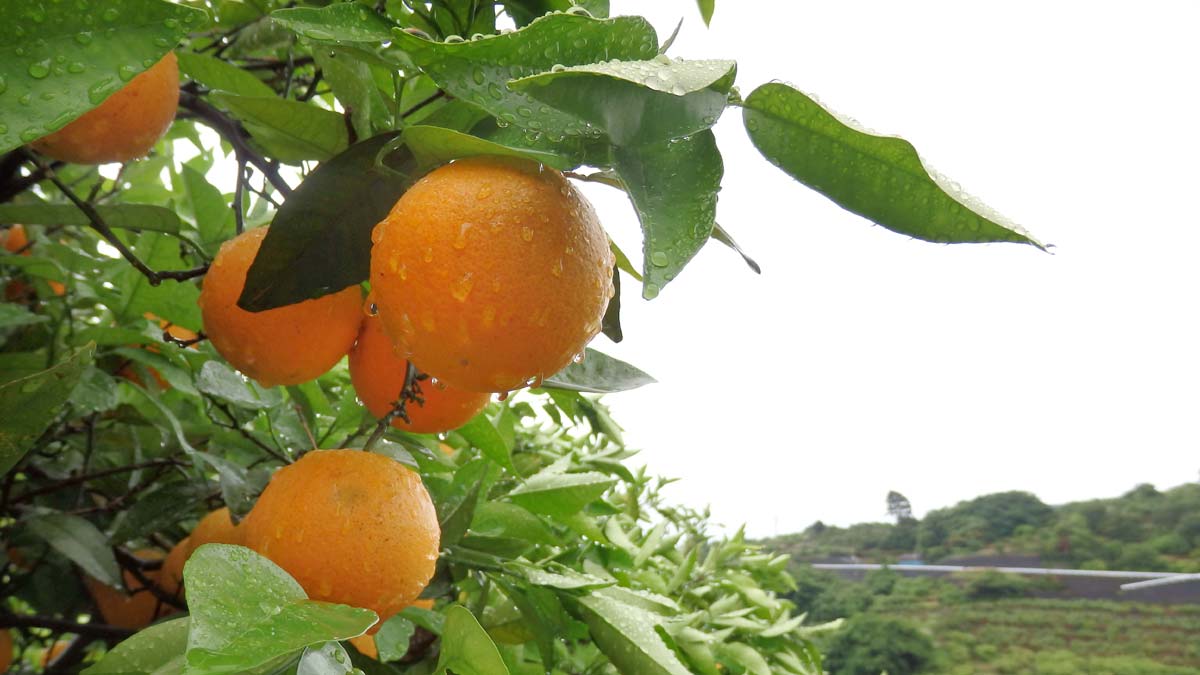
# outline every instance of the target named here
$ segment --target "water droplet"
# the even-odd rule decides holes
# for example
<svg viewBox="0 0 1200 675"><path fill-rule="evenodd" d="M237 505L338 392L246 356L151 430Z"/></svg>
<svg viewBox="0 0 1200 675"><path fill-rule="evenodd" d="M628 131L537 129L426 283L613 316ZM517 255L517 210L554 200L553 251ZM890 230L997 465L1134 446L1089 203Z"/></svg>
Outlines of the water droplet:
<svg viewBox="0 0 1200 675"><path fill-rule="evenodd" d="M510 397L510 392L506 391L497 394L497 401L502 402L506 401Z"/></svg>
<svg viewBox="0 0 1200 675"><path fill-rule="evenodd" d="M37 127L31 127L20 133L20 137L23 142L28 143L33 141L45 135L45 131Z"/></svg>
<svg viewBox="0 0 1200 675"><path fill-rule="evenodd" d="M471 229L472 224L468 222L465 222L460 225L460 229L452 245L457 250L464 250L467 244L467 232Z"/></svg>
<svg viewBox="0 0 1200 675"><path fill-rule="evenodd" d="M501 88L498 84L493 82L488 85L488 92L491 97L496 100L501 100L504 96L503 90Z"/></svg>
<svg viewBox="0 0 1200 675"><path fill-rule="evenodd" d="M110 77L101 79L90 87L88 91L88 97L90 102L95 105L102 103L109 95L119 87L114 80L115 79Z"/></svg>
<svg viewBox="0 0 1200 675"><path fill-rule="evenodd" d="M522 239L527 242L531 242L534 237L534 233L533 229L527 226L522 226L520 234Z"/></svg>
<svg viewBox="0 0 1200 675"><path fill-rule="evenodd" d="M657 285L648 283L643 286L643 296L647 299L652 299L656 298L660 291L660 289Z"/></svg>
<svg viewBox="0 0 1200 675"><path fill-rule="evenodd" d="M453 44L462 43L466 41L462 36L456 35L450 35L445 37L444 43L449 44Z"/></svg>
<svg viewBox="0 0 1200 675"><path fill-rule="evenodd" d="M561 277L563 273L564 265L562 260L560 257L554 264L551 268L551 272L553 276L557 277Z"/></svg>
<svg viewBox="0 0 1200 675"><path fill-rule="evenodd" d="M661 251L656 251L651 256L651 261L655 266L664 267L668 264L669 260L667 254Z"/></svg>
<svg viewBox="0 0 1200 675"><path fill-rule="evenodd" d="M30 64L27 71L30 76L36 79L45 79L50 73L49 59L44 60Z"/></svg>
<svg viewBox="0 0 1200 675"><path fill-rule="evenodd" d="M18 101L23 105L29 105L32 101L32 96L27 93L19 97Z"/></svg>
<svg viewBox="0 0 1200 675"><path fill-rule="evenodd" d="M467 272L458 280L451 285L451 293L454 298L460 302L465 302L471 291L474 284L472 272Z"/></svg>
<svg viewBox="0 0 1200 675"><path fill-rule="evenodd" d="M170 29L174 29L178 28L179 24L178 20L172 18L168 18L163 21L163 27Z"/></svg>
<svg viewBox="0 0 1200 675"><path fill-rule="evenodd" d="M487 186L482 186L479 190L476 195L477 200L483 200L487 199L491 196L492 192L491 188ZM2 93L1 89L0 93Z"/></svg>
<svg viewBox="0 0 1200 675"><path fill-rule="evenodd" d="M572 357L572 363L578 364L582 364L585 359L585 352L581 352L576 354Z"/></svg>
<svg viewBox="0 0 1200 675"><path fill-rule="evenodd" d="M483 322L485 326L490 328L494 323L496 312L495 307L489 306L484 309L482 316Z"/></svg>
<svg viewBox="0 0 1200 675"><path fill-rule="evenodd" d="M87 45L91 43L93 39L93 35L89 32L85 31L77 33L74 37L75 42L81 45Z"/></svg>
<svg viewBox="0 0 1200 675"><path fill-rule="evenodd" d="M486 75L483 69L477 66L473 70L472 77L476 85L480 85L484 84L486 80Z"/></svg>
<svg viewBox="0 0 1200 675"><path fill-rule="evenodd" d="M368 302L364 304L365 314L372 317L378 316L378 307L377 303L373 302Z"/></svg>
<svg viewBox="0 0 1200 675"><path fill-rule="evenodd" d="M111 22L116 20L119 16L119 11L115 8L109 8L104 11L102 15L102 19L107 22Z"/></svg>
<svg viewBox="0 0 1200 675"><path fill-rule="evenodd" d="M424 262L428 263L432 262L433 258L433 250L431 247L427 247L424 253L423 258Z"/></svg>
<svg viewBox="0 0 1200 675"><path fill-rule="evenodd" d="M139 70L134 65L122 65L118 70L118 74L121 80L128 82L138 74Z"/></svg>
<svg viewBox="0 0 1200 675"><path fill-rule="evenodd" d="M85 68L85 64L78 62L73 62L68 65L67 70L71 73L80 73L84 72Z"/></svg>
<svg viewBox="0 0 1200 675"><path fill-rule="evenodd" d="M399 277L402 281L407 280L408 274L407 267L405 263L400 263L396 271Z"/></svg>

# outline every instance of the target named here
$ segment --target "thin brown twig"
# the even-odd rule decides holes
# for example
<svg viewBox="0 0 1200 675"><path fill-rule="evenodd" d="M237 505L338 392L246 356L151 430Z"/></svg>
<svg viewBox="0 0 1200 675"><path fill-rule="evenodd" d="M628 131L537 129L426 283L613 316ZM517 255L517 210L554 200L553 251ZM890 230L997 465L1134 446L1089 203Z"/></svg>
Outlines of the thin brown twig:
<svg viewBox="0 0 1200 675"><path fill-rule="evenodd" d="M422 395L420 382L429 376L419 372L410 360L407 365L404 381L397 400L390 411L379 420L374 431L362 448L369 451L381 438L394 419L398 417L407 423L411 421L407 411L408 403L425 404Z"/></svg>
<svg viewBox="0 0 1200 675"><path fill-rule="evenodd" d="M81 623L54 618L34 615L8 615L0 614L0 628L43 628L58 632L85 635L112 640L122 640L132 635L135 631L106 624L92 623Z"/></svg>
<svg viewBox="0 0 1200 675"><path fill-rule="evenodd" d="M12 502L17 503L27 501L35 497L51 493L64 488L109 476L132 472L141 469L167 465L180 465L179 461L172 458L148 460L143 462L73 476L44 487L22 493L13 497Z"/></svg>
<svg viewBox="0 0 1200 675"><path fill-rule="evenodd" d="M180 92L179 105L194 113L211 128L227 140L240 155L244 157L269 180L276 190L287 196L292 189L279 173L277 167L256 152L248 145L246 133L239 123L230 118L194 93L185 89Z"/></svg>

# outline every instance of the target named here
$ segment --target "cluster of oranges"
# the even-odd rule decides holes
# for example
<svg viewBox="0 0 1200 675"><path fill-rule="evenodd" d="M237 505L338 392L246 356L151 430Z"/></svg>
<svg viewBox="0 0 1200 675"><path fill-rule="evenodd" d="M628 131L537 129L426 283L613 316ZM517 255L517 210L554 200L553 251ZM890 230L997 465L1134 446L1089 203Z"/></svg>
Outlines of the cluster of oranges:
<svg viewBox="0 0 1200 675"><path fill-rule="evenodd" d="M364 300L359 286L254 314L236 305L268 229L251 229L224 243L209 268L199 299L205 332L218 352L240 372L266 386L299 384L322 375L348 354L351 379L359 398L376 417L384 417L400 399L412 365L428 378L395 426L416 433L438 433L461 426L485 406L492 395L536 384L576 360L598 331L612 292L613 253L592 207L561 173L525 160L480 157L457 160L429 173L409 189L372 233L369 296ZM182 571L189 556L204 543L238 544L254 549L292 574L312 598L373 609L383 621L416 601L434 573L441 538L436 512L419 476L389 457L360 450L315 450L276 472L245 521L235 525L226 508L208 515L164 557L160 568L143 573L161 593L142 592L140 579L126 572L127 594L91 580L87 585L103 618L112 625L142 627L171 608L160 596L182 597ZM145 155L172 123L178 98L178 66L171 53L87 114L31 145L40 152L65 161L87 163L125 161ZM355 643L366 653L375 650L369 639ZM162 558L161 552L141 551L142 559Z"/></svg>

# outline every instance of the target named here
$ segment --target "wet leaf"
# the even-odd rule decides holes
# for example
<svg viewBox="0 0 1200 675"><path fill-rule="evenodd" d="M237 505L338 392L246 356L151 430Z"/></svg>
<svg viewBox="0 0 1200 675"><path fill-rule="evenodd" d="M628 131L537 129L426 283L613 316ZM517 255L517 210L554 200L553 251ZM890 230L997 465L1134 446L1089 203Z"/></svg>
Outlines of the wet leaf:
<svg viewBox="0 0 1200 675"><path fill-rule="evenodd" d="M634 366L592 349L588 348L582 361L578 363L573 363L544 381L541 386L546 388L595 393L612 393L633 389L657 382L654 378Z"/></svg>
<svg viewBox="0 0 1200 675"><path fill-rule="evenodd" d="M30 450L33 443L45 430L59 413L78 382L85 367L92 362L95 346L89 343L71 354L51 368L0 385L0 475L6 473Z"/></svg>

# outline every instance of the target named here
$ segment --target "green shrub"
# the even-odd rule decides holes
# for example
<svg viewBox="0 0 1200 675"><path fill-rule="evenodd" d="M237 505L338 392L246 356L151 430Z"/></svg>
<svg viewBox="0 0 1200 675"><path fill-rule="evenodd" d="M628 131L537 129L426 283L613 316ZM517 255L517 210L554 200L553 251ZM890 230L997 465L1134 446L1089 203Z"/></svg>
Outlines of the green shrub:
<svg viewBox="0 0 1200 675"><path fill-rule="evenodd" d="M934 648L930 639L913 624L902 620L875 615L863 615L852 618L843 630L834 635L829 644L825 665L831 675L878 675L885 671L890 675L911 675L922 672L932 664L934 657Z"/></svg>

